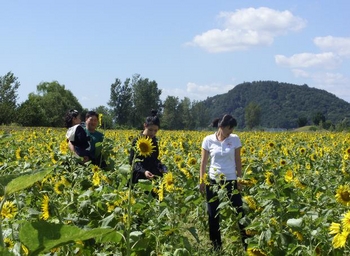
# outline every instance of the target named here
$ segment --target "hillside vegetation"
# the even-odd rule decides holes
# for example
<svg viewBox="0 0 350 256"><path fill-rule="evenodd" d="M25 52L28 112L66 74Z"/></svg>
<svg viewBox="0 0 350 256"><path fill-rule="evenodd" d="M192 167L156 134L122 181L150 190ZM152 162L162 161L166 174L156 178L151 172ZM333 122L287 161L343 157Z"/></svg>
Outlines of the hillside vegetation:
<svg viewBox="0 0 350 256"><path fill-rule="evenodd" d="M207 110L212 118L222 115L224 113L232 113L237 119L240 128L245 127L245 108L252 102L260 106L261 111L260 126L268 128L293 128L298 127L298 118L306 118L311 125L313 116L317 113L322 113L326 119L332 122L333 124L341 122L345 117L350 115L350 103L347 102L326 91L310 87L306 85L297 85L272 81L258 81L254 82L246 82L238 85L225 94L218 95L208 98L203 102Z"/></svg>

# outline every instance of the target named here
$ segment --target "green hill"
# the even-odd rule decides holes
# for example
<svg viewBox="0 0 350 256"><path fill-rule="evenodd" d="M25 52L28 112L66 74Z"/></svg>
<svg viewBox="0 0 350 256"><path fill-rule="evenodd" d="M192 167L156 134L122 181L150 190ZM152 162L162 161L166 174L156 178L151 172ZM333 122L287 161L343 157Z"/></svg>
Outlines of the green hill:
<svg viewBox="0 0 350 256"><path fill-rule="evenodd" d="M261 112L261 117L260 126L268 128L294 128L298 126L297 122L299 118L306 118L311 125L313 116L317 113L322 113L326 119L330 121L334 124L342 121L345 117L350 115L350 103L347 102L324 90L309 87L306 85L297 85L272 81L257 81L255 82L246 82L238 85L225 94L218 95L206 99L203 102L211 118L218 117L225 113L230 113L234 115L238 122L240 128L245 127L245 122L244 118L246 106L252 102L260 106Z"/></svg>

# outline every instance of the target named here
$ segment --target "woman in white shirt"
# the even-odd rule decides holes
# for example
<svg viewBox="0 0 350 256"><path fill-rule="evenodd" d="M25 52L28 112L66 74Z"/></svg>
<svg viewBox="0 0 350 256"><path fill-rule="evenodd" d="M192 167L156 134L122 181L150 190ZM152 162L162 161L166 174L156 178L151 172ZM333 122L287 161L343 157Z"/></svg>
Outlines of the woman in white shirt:
<svg viewBox="0 0 350 256"><path fill-rule="evenodd" d="M213 190L213 186L216 184L224 185L232 204L236 209L238 214L242 217L244 216L242 199L241 194L234 190L241 191L241 184L237 183L237 178L242 178L241 152L241 143L239 138L236 134L232 134L233 128L237 126L237 121L230 115L225 115L220 119L216 119L212 122L212 126L219 129L213 134L207 136L203 139L201 156L200 177L200 192L206 195L209 219L209 229L210 239L212 242L214 250L221 250L222 244L220 229L218 210L218 207L220 203L218 199L212 200L215 196L217 199L217 193ZM247 249L245 227L239 223L244 248ZM205 185L205 175L209 158L210 158L209 173L209 185Z"/></svg>

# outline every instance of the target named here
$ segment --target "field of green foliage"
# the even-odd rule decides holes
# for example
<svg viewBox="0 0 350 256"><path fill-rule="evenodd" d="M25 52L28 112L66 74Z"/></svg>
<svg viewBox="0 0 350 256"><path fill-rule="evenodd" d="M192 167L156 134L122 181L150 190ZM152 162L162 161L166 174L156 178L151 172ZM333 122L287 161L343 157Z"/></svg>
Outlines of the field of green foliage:
<svg viewBox="0 0 350 256"><path fill-rule="evenodd" d="M80 159L72 155L68 150L64 129L37 128L33 129L9 129L0 131L0 255L206 255L213 255L208 237L208 227L205 200L198 190L201 141L210 132L180 131L159 131L160 159L167 165L169 173L159 180L142 182L131 188L128 184L130 173L128 154L132 139L138 135L138 131L106 130L101 152L108 160L109 171L87 164L82 164ZM243 220L250 235L247 255L350 255L350 247L347 241L350 230L350 134L325 132L238 132L242 142L242 157L244 176L242 182L245 186L242 191L246 215ZM221 223L225 255L244 255L237 227L237 217L227 201L224 189L221 189ZM158 199L153 198L152 193L158 193Z"/></svg>

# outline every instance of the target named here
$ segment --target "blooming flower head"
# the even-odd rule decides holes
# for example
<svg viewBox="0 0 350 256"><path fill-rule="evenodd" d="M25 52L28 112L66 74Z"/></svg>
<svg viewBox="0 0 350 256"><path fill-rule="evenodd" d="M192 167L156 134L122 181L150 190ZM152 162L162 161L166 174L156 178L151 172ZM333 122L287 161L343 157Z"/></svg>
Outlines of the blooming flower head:
<svg viewBox="0 0 350 256"><path fill-rule="evenodd" d="M255 210L257 207L256 203L253 197L251 196L244 196L243 198L244 200L248 205L250 209Z"/></svg>
<svg viewBox="0 0 350 256"><path fill-rule="evenodd" d="M329 232L330 230L329 234L339 234L341 231L341 224L339 223L332 222L329 228Z"/></svg>
<svg viewBox="0 0 350 256"><path fill-rule="evenodd" d="M174 181L172 172L169 172L165 174L163 178L163 184L165 188L166 191L171 192L174 190Z"/></svg>
<svg viewBox="0 0 350 256"><path fill-rule="evenodd" d="M348 147L345 151L346 154L350 155L350 147Z"/></svg>
<svg viewBox="0 0 350 256"><path fill-rule="evenodd" d="M155 146L153 145L152 140L148 137L142 136L137 140L136 145L137 152L141 155L141 156L146 157L151 155L154 150Z"/></svg>
<svg viewBox="0 0 350 256"><path fill-rule="evenodd" d="M274 176L272 172L266 172L265 175L266 180L265 178L265 180L266 184L270 186L273 185L274 181Z"/></svg>
<svg viewBox="0 0 350 256"><path fill-rule="evenodd" d="M50 217L49 208L49 197L46 195L45 194L42 202L41 210L42 208L42 214L41 219L46 220Z"/></svg>
<svg viewBox="0 0 350 256"><path fill-rule="evenodd" d="M303 239L303 237L301 233L297 231L295 231L294 230L293 235L296 236L297 240L302 241Z"/></svg>
<svg viewBox="0 0 350 256"><path fill-rule="evenodd" d="M68 144L66 140L62 140L59 147L60 148L60 152L64 155L66 155L68 151Z"/></svg>
<svg viewBox="0 0 350 256"><path fill-rule="evenodd" d="M348 211L348 212L344 214L344 218L342 219L343 229L347 231L350 231L350 211Z"/></svg>
<svg viewBox="0 0 350 256"><path fill-rule="evenodd" d="M2 218L6 218L11 219L17 214L18 210L15 204L11 201L5 201L5 202L1 210L1 216Z"/></svg>
<svg viewBox="0 0 350 256"><path fill-rule="evenodd" d="M348 185L340 185L338 189L337 188L335 197L338 202L344 205L349 206L350 206L350 186Z"/></svg>
<svg viewBox="0 0 350 256"><path fill-rule="evenodd" d="M100 177L100 173L99 172L95 172L93 173L92 182L94 186L99 186L101 181Z"/></svg>
<svg viewBox="0 0 350 256"><path fill-rule="evenodd" d="M197 163L197 159L193 157L192 157L188 159L187 163L189 166L193 166Z"/></svg>
<svg viewBox="0 0 350 256"><path fill-rule="evenodd" d="M248 256L266 256L267 254L262 251L262 250L254 248L248 248L247 253Z"/></svg>
<svg viewBox="0 0 350 256"><path fill-rule="evenodd" d="M284 178L287 183L291 182L293 179L293 172L290 170L289 169L286 173Z"/></svg>
<svg viewBox="0 0 350 256"><path fill-rule="evenodd" d="M335 249L338 248L340 248L345 247L346 241L349 233L348 231L344 231L341 233L339 233L335 235L332 241L332 244Z"/></svg>

